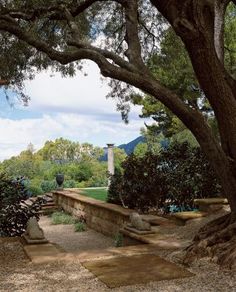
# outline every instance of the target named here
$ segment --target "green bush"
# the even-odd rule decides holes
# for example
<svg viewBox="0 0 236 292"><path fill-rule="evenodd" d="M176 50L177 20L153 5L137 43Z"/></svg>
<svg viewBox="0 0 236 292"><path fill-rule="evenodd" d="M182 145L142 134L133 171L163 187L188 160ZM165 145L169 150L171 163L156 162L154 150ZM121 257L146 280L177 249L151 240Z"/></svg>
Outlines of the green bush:
<svg viewBox="0 0 236 292"><path fill-rule="evenodd" d="M83 188L88 187L88 185L86 181L80 181L82 182L77 182L76 185L77 188Z"/></svg>
<svg viewBox="0 0 236 292"><path fill-rule="evenodd" d="M51 216L52 224L56 225L61 224L72 224L76 223L76 219L74 218L70 215L66 213L62 212L54 212Z"/></svg>
<svg viewBox="0 0 236 292"><path fill-rule="evenodd" d="M76 181L72 180L65 180L63 184L64 188L75 188L76 186Z"/></svg>
<svg viewBox="0 0 236 292"><path fill-rule="evenodd" d="M25 231L27 222L29 218L35 216L38 220L38 212L41 208L42 199L38 199L30 206L23 204L23 201L29 198L29 192L25 185L25 181L23 178L13 179L5 174L0 174L0 236L10 236L8 237L16 236L20 236Z"/></svg>
<svg viewBox="0 0 236 292"><path fill-rule="evenodd" d="M115 236L114 242L114 246L117 247L122 247L123 245L124 237L123 239L123 234L119 233L118 232Z"/></svg>
<svg viewBox="0 0 236 292"><path fill-rule="evenodd" d="M155 155L151 153L147 153L142 157L138 157L131 155L123 162L124 174L116 174L112 177L110 186L108 192L108 202L119 204L123 203L130 208L136 209L145 212L152 208L160 209L165 212L171 212L175 206L175 210L190 210L194 208L194 199L219 196L220 190L220 186L212 169L200 149L201 148L193 148L187 143L180 144L174 143L166 149L162 149L159 155Z"/></svg>
<svg viewBox="0 0 236 292"><path fill-rule="evenodd" d="M78 222L74 223L74 228L75 232L81 232L86 231L86 225L82 222Z"/></svg>
<svg viewBox="0 0 236 292"><path fill-rule="evenodd" d="M124 204L130 208L139 210L142 212L147 212L151 208L160 206L160 202L162 202L163 195L167 193L167 187L166 183L163 183L162 173L158 168L159 158L151 153L149 153L142 157L137 157L133 154L127 157L127 158L122 165L124 169L123 175L118 173L113 176L108 192L108 202L121 204L121 200L123 200Z"/></svg>
<svg viewBox="0 0 236 292"><path fill-rule="evenodd" d="M41 188L43 191L44 192L51 192L51 191L56 189L57 185L55 180L47 181L49 180L45 180L41 182Z"/></svg>
<svg viewBox="0 0 236 292"><path fill-rule="evenodd" d="M30 185L28 189L32 195L33 196L38 196L43 194L44 192L40 186L34 185Z"/></svg>

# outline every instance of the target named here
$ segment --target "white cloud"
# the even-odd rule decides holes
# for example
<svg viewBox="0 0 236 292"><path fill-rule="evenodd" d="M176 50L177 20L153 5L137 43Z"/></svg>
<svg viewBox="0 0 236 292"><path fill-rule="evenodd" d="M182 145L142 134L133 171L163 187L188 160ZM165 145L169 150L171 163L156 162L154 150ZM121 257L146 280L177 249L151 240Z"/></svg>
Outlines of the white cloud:
<svg viewBox="0 0 236 292"><path fill-rule="evenodd" d="M26 148L29 143L33 143L36 149L42 147L46 140L54 140L55 138L62 137L81 142L89 142L95 144L93 145L105 146L105 143L112 142L116 143L116 145L130 141L138 136L140 127L142 125L142 121L135 121L129 125L125 125L121 122L98 121L92 117L86 116L82 117L78 115L69 113L60 113L53 116L45 115L41 118L14 120L0 118L0 130L1 134L0 139L0 160L16 155Z"/></svg>
<svg viewBox="0 0 236 292"><path fill-rule="evenodd" d="M83 73L79 71L75 77L71 78L62 78L60 73L55 73L52 78L50 72L43 72L36 76L34 80L26 83L26 92L31 98L29 106L29 110L38 110L56 112L70 112L84 114L90 114L107 115L116 113L116 106L115 101L106 97L110 90L110 89L105 80L101 81L99 69L96 64L89 62L85 65L84 70L87 74L85 77ZM137 113L137 107L132 110Z"/></svg>
<svg viewBox="0 0 236 292"><path fill-rule="evenodd" d="M80 71L75 78L62 78L58 72L54 77L50 77L51 72L43 72L37 75L35 80L26 83L26 92L31 98L28 108L18 117L16 108L14 119L7 118L0 111L0 160L16 155L26 148L29 143L33 143L36 149L42 147L46 140L53 140L59 137L67 138L75 141L92 143L99 146L105 146L106 143L113 142L117 145L128 142L140 135L140 127L143 126L144 121L138 118L139 108L133 107L130 117L130 123L126 126L121 119L120 114L116 112L116 106L115 101L105 98L110 89L107 84L100 79L99 70L96 65L90 62L86 66L86 71L89 75L85 77ZM11 117L13 116L11 111Z"/></svg>

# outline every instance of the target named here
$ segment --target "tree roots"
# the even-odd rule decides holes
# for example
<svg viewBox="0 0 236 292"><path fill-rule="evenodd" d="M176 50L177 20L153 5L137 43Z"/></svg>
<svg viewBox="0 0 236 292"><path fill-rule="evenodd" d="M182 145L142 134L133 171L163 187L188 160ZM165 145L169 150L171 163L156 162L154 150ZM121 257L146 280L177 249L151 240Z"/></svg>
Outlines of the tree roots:
<svg viewBox="0 0 236 292"><path fill-rule="evenodd" d="M192 244L187 248L186 253L184 260L184 264L188 264L199 258L204 257L210 257L222 267L224 268L236 270L236 222L232 222L230 214L227 214L207 224L199 230L198 234L196 235Z"/></svg>

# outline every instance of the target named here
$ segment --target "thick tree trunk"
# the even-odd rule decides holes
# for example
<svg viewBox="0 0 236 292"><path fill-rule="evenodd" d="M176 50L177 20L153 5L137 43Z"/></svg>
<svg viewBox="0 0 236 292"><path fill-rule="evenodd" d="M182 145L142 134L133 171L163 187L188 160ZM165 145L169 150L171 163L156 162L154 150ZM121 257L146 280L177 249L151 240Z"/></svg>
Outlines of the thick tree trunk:
<svg viewBox="0 0 236 292"><path fill-rule="evenodd" d="M221 140L221 146L224 153L221 154L218 159L222 160L221 163L221 167L217 166L215 162L215 158L212 159L211 154L205 148L205 152L220 179L225 195L228 199L231 207L232 215L232 221L236 220L236 96L231 84L228 80L228 74L217 57L216 53L213 48L211 49L211 44L204 39L200 40L198 39L194 41L186 43L194 69L202 88L204 91L215 113L215 116L218 124Z"/></svg>

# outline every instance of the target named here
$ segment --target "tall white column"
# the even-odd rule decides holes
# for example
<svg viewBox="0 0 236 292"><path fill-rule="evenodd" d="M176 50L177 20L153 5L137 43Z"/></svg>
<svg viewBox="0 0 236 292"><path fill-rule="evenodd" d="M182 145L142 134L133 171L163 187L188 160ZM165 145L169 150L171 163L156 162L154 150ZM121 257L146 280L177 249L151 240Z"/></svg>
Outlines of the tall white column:
<svg viewBox="0 0 236 292"><path fill-rule="evenodd" d="M107 153L108 157L108 172L110 175L114 175L114 153L113 148L114 150L114 144L109 143L108 145L107 143L108 149ZM110 178L108 181L108 185L110 185Z"/></svg>

